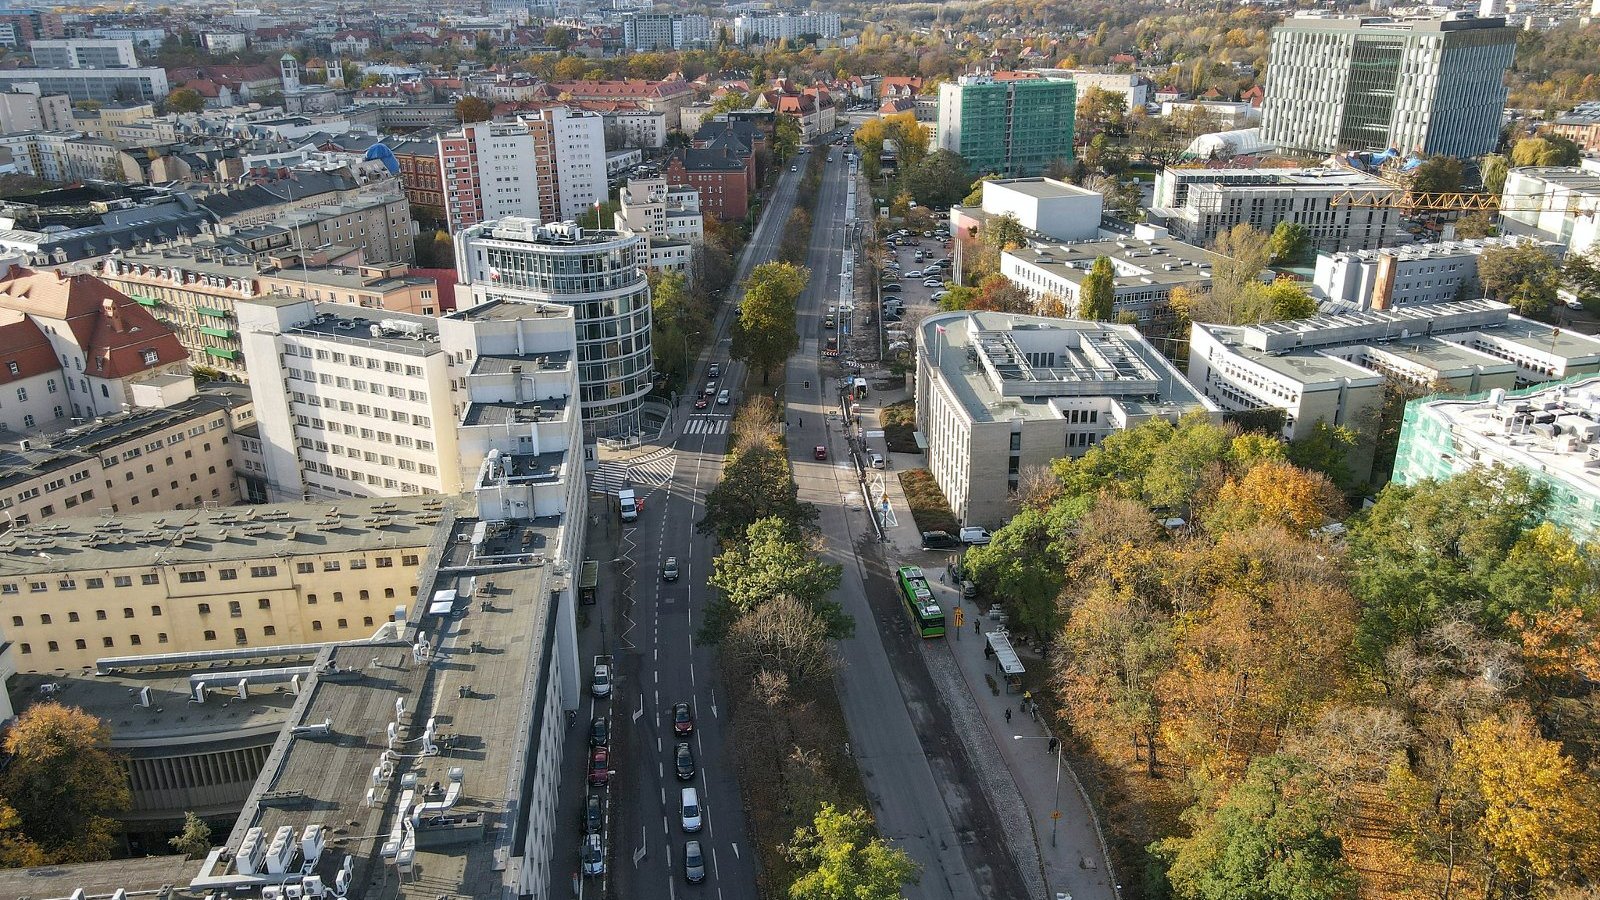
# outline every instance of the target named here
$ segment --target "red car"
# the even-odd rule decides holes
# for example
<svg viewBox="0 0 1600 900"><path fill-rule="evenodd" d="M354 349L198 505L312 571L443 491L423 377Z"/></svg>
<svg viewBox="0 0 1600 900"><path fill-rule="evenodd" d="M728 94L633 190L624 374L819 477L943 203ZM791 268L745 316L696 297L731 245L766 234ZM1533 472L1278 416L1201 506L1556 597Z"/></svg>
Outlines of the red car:
<svg viewBox="0 0 1600 900"><path fill-rule="evenodd" d="M822 445L817 445L814 449L814 458L817 460L826 460L828 456L826 447Z"/></svg>
<svg viewBox="0 0 1600 900"><path fill-rule="evenodd" d="M693 405L695 409L706 409L708 406L708 400L704 395L696 398Z"/></svg>
<svg viewBox="0 0 1600 900"><path fill-rule="evenodd" d="M590 768L588 779L590 785L605 785L609 783L610 772L609 767L609 750L604 747L596 747L591 755Z"/></svg>
<svg viewBox="0 0 1600 900"><path fill-rule="evenodd" d="M695 726L692 710L687 702L677 702L672 708L674 734L685 736L692 734Z"/></svg>

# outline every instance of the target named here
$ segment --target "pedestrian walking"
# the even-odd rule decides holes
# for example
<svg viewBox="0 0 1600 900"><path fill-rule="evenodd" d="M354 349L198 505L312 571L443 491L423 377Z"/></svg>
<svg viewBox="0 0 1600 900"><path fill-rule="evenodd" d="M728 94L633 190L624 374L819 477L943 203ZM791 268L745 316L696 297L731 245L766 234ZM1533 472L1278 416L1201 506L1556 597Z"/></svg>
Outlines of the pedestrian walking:
<svg viewBox="0 0 1600 900"><path fill-rule="evenodd" d="M981 634L981 625L980 621L975 618L973 623L974 629L975 634Z"/></svg>
<svg viewBox="0 0 1600 900"><path fill-rule="evenodd" d="M1053 754L1056 750L1059 744L1059 739L1053 736L1049 738L1047 746L1047 752Z"/></svg>
<svg viewBox="0 0 1600 900"><path fill-rule="evenodd" d="M1004 712L1005 720L1009 723L1012 717L1012 712L1008 705Z"/></svg>
<svg viewBox="0 0 1600 900"><path fill-rule="evenodd" d="M797 417L797 427L803 427L803 416L801 417Z"/></svg>

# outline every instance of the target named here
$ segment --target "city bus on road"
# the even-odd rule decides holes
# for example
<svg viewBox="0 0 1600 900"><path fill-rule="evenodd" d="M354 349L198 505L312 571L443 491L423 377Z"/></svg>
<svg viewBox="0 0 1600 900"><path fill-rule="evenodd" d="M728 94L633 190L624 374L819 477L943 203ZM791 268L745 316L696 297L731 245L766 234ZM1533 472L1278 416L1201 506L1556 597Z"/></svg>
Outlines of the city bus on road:
<svg viewBox="0 0 1600 900"><path fill-rule="evenodd" d="M902 600L918 633L924 638L939 637L945 635L945 618L941 607L934 601L930 587L920 567L914 566L902 566L897 571L897 580Z"/></svg>

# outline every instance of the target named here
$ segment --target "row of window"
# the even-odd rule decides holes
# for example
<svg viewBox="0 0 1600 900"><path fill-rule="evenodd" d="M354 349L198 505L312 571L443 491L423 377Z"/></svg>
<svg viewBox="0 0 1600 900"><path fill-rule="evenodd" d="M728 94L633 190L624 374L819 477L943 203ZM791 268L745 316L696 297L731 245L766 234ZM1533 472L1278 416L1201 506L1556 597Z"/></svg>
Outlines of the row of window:
<svg viewBox="0 0 1600 900"><path fill-rule="evenodd" d="M251 578L268 578L277 576L278 566L273 563L248 567ZM209 577L205 569L178 572L180 583L204 583ZM236 567L216 569L219 581L231 581L239 579L239 571ZM30 594L50 591L48 580L33 580L26 582ZM22 592L19 582L0 582L0 595L16 595ZM60 578L55 589L59 591L72 591L78 588L77 578ZM339 572L344 565L339 559L322 560L321 572ZM317 571L317 563L309 561L296 562L296 574L311 574ZM113 588L124 588L133 586L133 575L119 575L112 578ZM102 589L106 586L104 577L89 577L84 580L85 588L91 590ZM395 563L392 556L373 557L372 564L375 568L390 568ZM139 576L141 585L156 585L160 583L160 573L144 573ZM349 570L362 570L368 568L368 559L358 557L347 560ZM401 566L416 567L420 561L419 554L401 554ZM159 607L152 607L152 614L160 616ZM366 591L361 591L362 599L366 599ZM126 614L131 617L131 608L127 608ZM316 602L312 593L310 602ZM50 624L46 615L44 624Z"/></svg>
<svg viewBox="0 0 1600 900"><path fill-rule="evenodd" d="M235 645L247 645L249 640L246 628L233 628ZM262 628L262 637L273 638L277 636L276 625L267 625ZM115 638L103 635L101 649L110 649L116 646ZM135 647L142 646L142 636L138 634L128 635L128 644ZM21 654L26 655L33 653L33 648L31 642L21 642L18 646ZM218 640L218 633L214 630L204 630L203 640L213 642ZM60 652L60 642L55 640L46 641L47 652ZM335 628L343 630L351 627L348 618L338 618L335 623ZM73 641L74 649L84 651L88 649L87 640L80 638ZM312 632L319 632L325 629L322 620L312 620L310 624ZM375 617L365 615L362 619L362 626L368 628L375 627ZM160 631L157 635L157 644L165 644L169 642L169 635ZM391 615L388 621L394 621Z"/></svg>

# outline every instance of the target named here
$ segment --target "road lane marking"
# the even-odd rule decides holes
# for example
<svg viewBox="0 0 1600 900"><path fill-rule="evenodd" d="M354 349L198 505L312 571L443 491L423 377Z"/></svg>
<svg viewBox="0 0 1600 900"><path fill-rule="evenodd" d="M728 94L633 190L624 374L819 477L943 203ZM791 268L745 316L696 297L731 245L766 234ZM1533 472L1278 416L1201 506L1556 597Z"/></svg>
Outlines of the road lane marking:
<svg viewBox="0 0 1600 900"><path fill-rule="evenodd" d="M731 845L732 849L735 854L736 858L740 857L739 847L737 843L733 842Z"/></svg>

